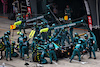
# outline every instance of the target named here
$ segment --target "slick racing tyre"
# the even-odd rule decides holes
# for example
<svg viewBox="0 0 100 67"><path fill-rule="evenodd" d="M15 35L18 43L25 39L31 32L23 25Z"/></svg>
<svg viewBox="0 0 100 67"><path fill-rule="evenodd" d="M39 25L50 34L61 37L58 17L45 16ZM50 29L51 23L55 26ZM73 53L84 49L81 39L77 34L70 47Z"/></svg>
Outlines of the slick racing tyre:
<svg viewBox="0 0 100 67"><path fill-rule="evenodd" d="M4 42L0 42L0 51L4 51L5 47Z"/></svg>
<svg viewBox="0 0 100 67"><path fill-rule="evenodd" d="M40 62L40 59L41 53L33 53L33 54L32 58L33 56L33 61L36 62Z"/></svg>
<svg viewBox="0 0 100 67"><path fill-rule="evenodd" d="M63 56L61 52L61 50L57 50L55 51L57 58L63 58Z"/></svg>

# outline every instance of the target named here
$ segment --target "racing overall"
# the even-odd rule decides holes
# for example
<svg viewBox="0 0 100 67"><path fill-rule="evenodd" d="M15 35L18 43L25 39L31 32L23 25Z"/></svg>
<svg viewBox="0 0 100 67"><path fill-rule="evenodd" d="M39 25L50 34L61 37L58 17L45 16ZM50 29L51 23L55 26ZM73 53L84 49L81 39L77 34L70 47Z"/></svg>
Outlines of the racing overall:
<svg viewBox="0 0 100 67"><path fill-rule="evenodd" d="M23 37L19 37L18 40L19 45L20 57L22 57L22 49Z"/></svg>
<svg viewBox="0 0 100 67"><path fill-rule="evenodd" d="M9 41L7 40L5 41L4 42L6 46L6 60L8 57L8 53L11 60L11 46Z"/></svg>
<svg viewBox="0 0 100 67"><path fill-rule="evenodd" d="M22 48L22 57L24 57L25 52L29 58L29 51L28 53L29 49L28 46L29 48L29 43L30 42L26 41L24 43L23 41Z"/></svg>
<svg viewBox="0 0 100 67"><path fill-rule="evenodd" d="M75 47L70 60L71 62L72 60L76 54L78 54L79 60L80 62L81 60L81 56L80 52L82 49L82 48L81 44L77 44Z"/></svg>
<svg viewBox="0 0 100 67"><path fill-rule="evenodd" d="M54 44L50 43L48 44L47 45L47 49L50 51L48 51L50 59L51 64L52 63L52 59L54 56L54 58L57 62L57 58L54 50L55 48Z"/></svg>
<svg viewBox="0 0 100 67"><path fill-rule="evenodd" d="M91 52L93 52L94 58L96 58L95 51L93 45L93 40L89 40L89 48L88 46L89 50L89 54L91 59Z"/></svg>
<svg viewBox="0 0 100 67"><path fill-rule="evenodd" d="M23 23L23 19L24 20L22 16L21 17L17 17L16 19L16 23L18 21L22 21L22 22L19 26L19 31L21 32L22 27L25 34L25 23Z"/></svg>

